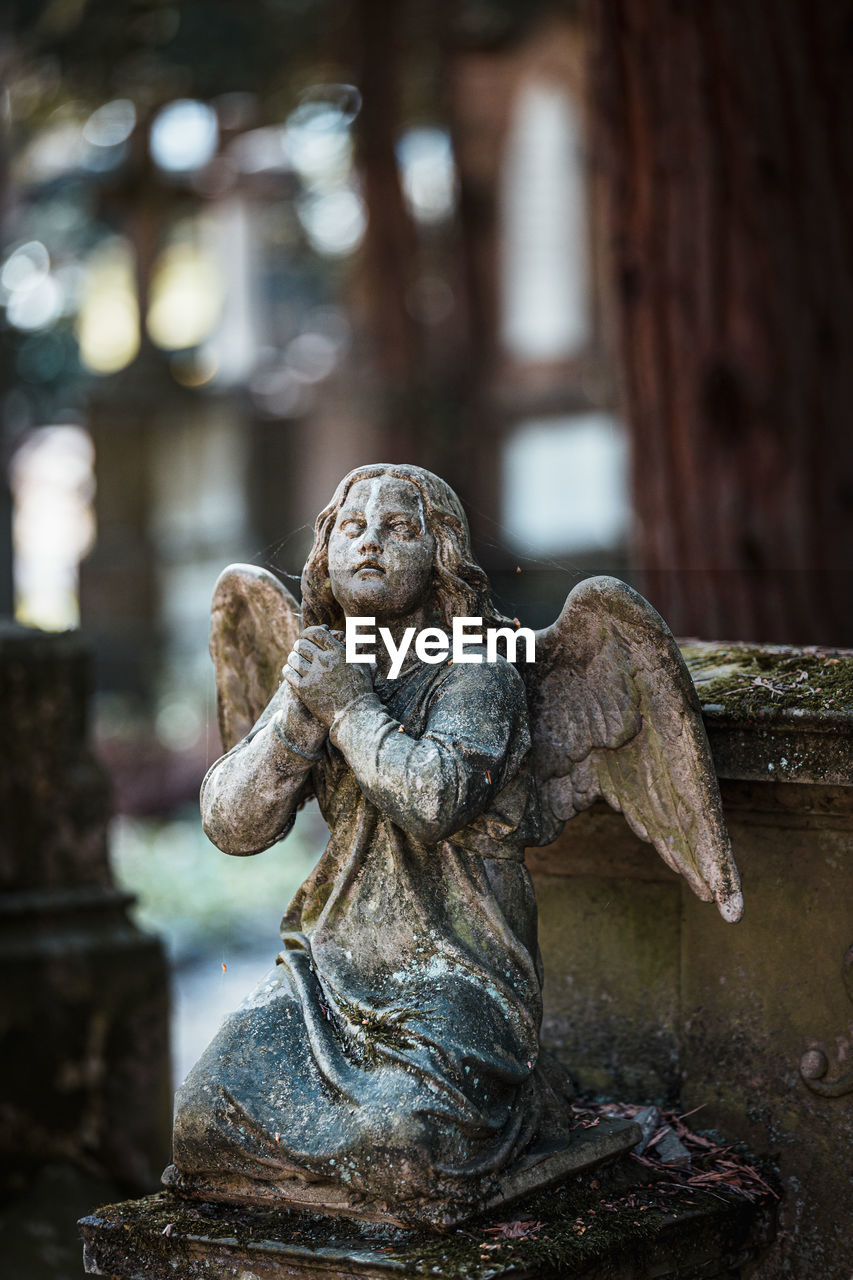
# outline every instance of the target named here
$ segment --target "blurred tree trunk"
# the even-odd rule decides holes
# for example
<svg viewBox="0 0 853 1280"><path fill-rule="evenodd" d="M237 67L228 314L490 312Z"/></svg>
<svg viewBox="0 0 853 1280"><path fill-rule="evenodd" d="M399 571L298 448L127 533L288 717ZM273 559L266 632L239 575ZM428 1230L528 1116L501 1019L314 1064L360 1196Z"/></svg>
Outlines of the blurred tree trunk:
<svg viewBox="0 0 853 1280"><path fill-rule="evenodd" d="M354 8L358 79L363 105L356 122L356 138L368 218L363 252L369 324L373 332L377 365L385 391L381 430L387 441L385 461L421 461L416 407L417 389L421 373L421 344L417 325L406 302L414 277L417 247L415 230L404 199L395 151L400 122L401 77L403 73L403 9L384 0L358 0Z"/></svg>
<svg viewBox="0 0 853 1280"><path fill-rule="evenodd" d="M455 391L460 431L447 463L446 478L464 494L473 543L486 569L494 572L502 558L495 544L495 524L499 517L501 482L501 424L494 405L494 381L500 361L500 186L512 108L517 88L517 42L495 48L477 41L454 39L451 12L443 38L446 73L446 106L458 177L458 277L455 283L460 306L457 334Z"/></svg>
<svg viewBox="0 0 853 1280"><path fill-rule="evenodd" d="M14 616L13 500L9 480L9 464L12 451L12 444L4 413L0 419L0 619ZM5 117L0 120L0 231L6 232L9 203L9 119ZM8 16L0 18L0 83L5 83L14 59L14 48L8 29ZM8 367L9 352L4 350L0 355L0 366L6 377L11 377Z"/></svg>
<svg viewBox="0 0 853 1280"><path fill-rule="evenodd" d="M500 455L486 422L486 389L494 361L497 319L496 276L498 183L509 105L501 93L501 74L512 64L452 30L455 8L444 3L432 9L380 0L354 0L350 26L355 53L355 80L362 92L362 107L356 122L356 140L368 217L363 256L362 296L374 345L377 374L377 428L383 459L418 463L436 471L465 494L475 540L480 533L481 513L494 514ZM405 121L412 119L412 102L425 102L448 124L453 140L459 183L459 210L451 225L426 229L413 218L403 194L395 147ZM450 285L455 304L440 325L430 324L418 310L417 287L437 275ZM492 537L491 519L483 517Z"/></svg>
<svg viewBox="0 0 853 1280"><path fill-rule="evenodd" d="M651 598L677 632L746 640L853 645L853 361L846 349L853 326L853 4L846 0L701 0L590 0L594 40L594 107L614 265L626 408L634 445L635 559Z"/></svg>

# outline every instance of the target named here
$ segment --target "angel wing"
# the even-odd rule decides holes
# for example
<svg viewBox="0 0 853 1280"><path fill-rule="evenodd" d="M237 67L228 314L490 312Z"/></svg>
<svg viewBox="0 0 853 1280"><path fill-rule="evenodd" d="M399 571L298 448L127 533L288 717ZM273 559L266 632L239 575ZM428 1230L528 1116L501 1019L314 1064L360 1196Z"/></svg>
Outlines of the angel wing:
<svg viewBox="0 0 853 1280"><path fill-rule="evenodd" d="M211 607L210 650L215 669L219 726L223 746L226 752L250 731L280 683L282 667L300 632L301 624L298 603L280 580L263 568L246 564L233 564L224 569L216 583Z"/></svg>
<svg viewBox="0 0 853 1280"><path fill-rule="evenodd" d="M734 922L742 916L743 901L698 698L681 654L665 622L642 596L616 578L598 577L581 582L570 594L557 622L536 634L536 662L524 669L530 707L534 764L543 812L543 844L555 839L566 821L601 797L624 815L635 834L652 843L669 867L680 873L701 900L715 900L724 919Z"/></svg>

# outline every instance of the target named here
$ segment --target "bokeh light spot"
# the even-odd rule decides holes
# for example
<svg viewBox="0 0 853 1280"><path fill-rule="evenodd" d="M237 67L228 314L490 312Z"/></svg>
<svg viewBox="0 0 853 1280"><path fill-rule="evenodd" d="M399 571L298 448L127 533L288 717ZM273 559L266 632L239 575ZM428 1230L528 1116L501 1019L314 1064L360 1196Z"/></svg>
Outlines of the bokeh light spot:
<svg viewBox="0 0 853 1280"><path fill-rule="evenodd" d="M9 254L0 272L0 285L9 293L30 288L47 274L50 268L50 259L47 249L40 241L34 240L18 246Z"/></svg>
<svg viewBox="0 0 853 1280"><path fill-rule="evenodd" d="M352 189L344 188L327 193L310 196L298 202L297 211L301 223L313 248L325 256L343 256L355 250L362 241L366 227L366 216L361 197Z"/></svg>
<svg viewBox="0 0 853 1280"><path fill-rule="evenodd" d="M64 300L63 288L58 279L50 274L50 257L42 241L34 240L17 247L7 258L0 273L0 285L5 296L8 321L19 330L30 331L46 328L53 324L62 312Z"/></svg>
<svg viewBox="0 0 853 1280"><path fill-rule="evenodd" d="M207 104L191 99L179 99L162 108L152 122L149 139L151 154L156 164L166 172L183 173L194 171L209 163L217 150L219 131L216 112Z"/></svg>
<svg viewBox="0 0 853 1280"><path fill-rule="evenodd" d="M319 382L328 376L334 369L338 359L338 346L331 338L321 333L304 332L290 342L285 352L286 364L296 376L307 382Z"/></svg>
<svg viewBox="0 0 853 1280"><path fill-rule="evenodd" d="M44 275L37 279L30 288L16 290L11 296L7 305L7 316L11 324L20 330L29 331L45 328L54 323L61 313L63 302L63 292L58 282L52 275Z"/></svg>
<svg viewBox="0 0 853 1280"><path fill-rule="evenodd" d="M396 149L405 197L413 216L426 223L442 221L453 212L456 198L456 174L450 137L446 131L435 127L418 127L409 130L400 138Z"/></svg>
<svg viewBox="0 0 853 1280"><path fill-rule="evenodd" d="M130 136L136 124L136 110L133 102L128 99L115 99L104 104L92 113L83 127L83 137L90 145L102 148L118 146L124 143Z"/></svg>
<svg viewBox="0 0 853 1280"><path fill-rule="evenodd" d="M94 543L95 523L92 505L94 494L94 450L88 433L77 425L56 425L31 431L11 460L10 477L14 502L13 522L16 618L24 624L57 631L79 624L77 592L79 562Z"/></svg>
<svg viewBox="0 0 853 1280"><path fill-rule="evenodd" d="M297 112L309 113L318 109L334 112L337 119L347 126L351 124L360 110L362 101L358 88L351 84L339 83L313 84L301 94Z"/></svg>
<svg viewBox="0 0 853 1280"><path fill-rule="evenodd" d="M219 318L222 302L222 281L216 264L209 255L191 244L179 243L171 246L161 254L155 265L151 286L151 300L146 322L149 335L156 345L167 350L178 350L198 345L212 332Z"/></svg>
<svg viewBox="0 0 853 1280"><path fill-rule="evenodd" d="M137 355L139 348L139 316L134 277L134 261L130 244L119 238L114 238L103 245L90 257L76 327L81 361L92 372L103 374L114 373L128 365Z"/></svg>
<svg viewBox="0 0 853 1280"><path fill-rule="evenodd" d="M349 181L352 165L352 141L349 127L350 117L332 102L324 100L305 101L288 117L285 132L285 142L288 158L306 185L313 190L326 191L341 186Z"/></svg>

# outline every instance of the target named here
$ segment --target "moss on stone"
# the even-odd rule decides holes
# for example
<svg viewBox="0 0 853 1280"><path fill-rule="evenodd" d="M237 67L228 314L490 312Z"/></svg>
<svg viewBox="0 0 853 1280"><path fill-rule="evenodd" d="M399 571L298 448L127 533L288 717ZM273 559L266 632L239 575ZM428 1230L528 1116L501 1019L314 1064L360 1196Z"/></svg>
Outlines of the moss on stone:
<svg viewBox="0 0 853 1280"><path fill-rule="evenodd" d="M666 1258L687 1264L707 1231L716 1242L733 1235L743 1244L755 1221L756 1208L731 1193L684 1187L625 1161L597 1170L595 1179L586 1174L490 1215L485 1215L443 1235L323 1216L301 1211L249 1209L182 1201L168 1192L100 1209L83 1223L90 1233L96 1223L98 1235L116 1232L115 1245L133 1259L137 1274L141 1262L153 1276L185 1255L190 1239L211 1241L211 1246L243 1248L270 1239L298 1252L333 1251L358 1260L359 1268L408 1275L440 1275L446 1280L485 1280L511 1271L516 1277L547 1273L572 1274L645 1254L648 1248L664 1247Z"/></svg>
<svg viewBox="0 0 853 1280"><path fill-rule="evenodd" d="M421 1237L406 1247L395 1249L395 1257L406 1264L406 1270L450 1278L482 1280L511 1268L520 1275L550 1269L566 1273L656 1237L673 1218L648 1205L630 1208L617 1203L629 1187L636 1194L636 1185L613 1171L599 1171L595 1180L584 1175L505 1210L499 1216L504 1223L530 1223L529 1234L521 1238L494 1236L490 1232L500 1225L494 1217L478 1219L448 1237Z"/></svg>
<svg viewBox="0 0 853 1280"><path fill-rule="evenodd" d="M368 1068L380 1065L386 1060L387 1051L400 1053L413 1050L417 1043L405 1032L405 1023L413 1016L409 1010L375 1010L348 1000L339 993L336 996L336 1010L330 1014L333 1029L345 1053L360 1066Z"/></svg>
<svg viewBox="0 0 853 1280"><path fill-rule="evenodd" d="M741 718L769 712L792 711L819 713L853 713L853 655L843 650L750 645L726 645L692 642L680 646L703 707L721 707L723 711Z"/></svg>

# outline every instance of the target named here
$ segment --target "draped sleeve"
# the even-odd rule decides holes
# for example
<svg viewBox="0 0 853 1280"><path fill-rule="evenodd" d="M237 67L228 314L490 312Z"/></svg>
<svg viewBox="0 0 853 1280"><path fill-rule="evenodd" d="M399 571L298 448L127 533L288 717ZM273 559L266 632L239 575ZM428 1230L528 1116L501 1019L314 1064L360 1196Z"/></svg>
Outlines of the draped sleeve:
<svg viewBox="0 0 853 1280"><path fill-rule="evenodd" d="M343 754L365 796L394 823L413 836L432 844L447 838L484 812L530 746L524 686L516 670L501 659L492 664L450 664L434 689L427 710L426 725L418 737L410 736L374 693L363 694L341 714L331 728L330 739Z"/></svg>
<svg viewBox="0 0 853 1280"><path fill-rule="evenodd" d="M213 843L224 852L240 856L251 855L262 851L287 835L293 824L297 808L306 798L310 787L309 772L321 755L326 732L323 726L309 720L287 684L281 684L250 733L215 763L207 773L201 788L201 811L204 830Z"/></svg>

